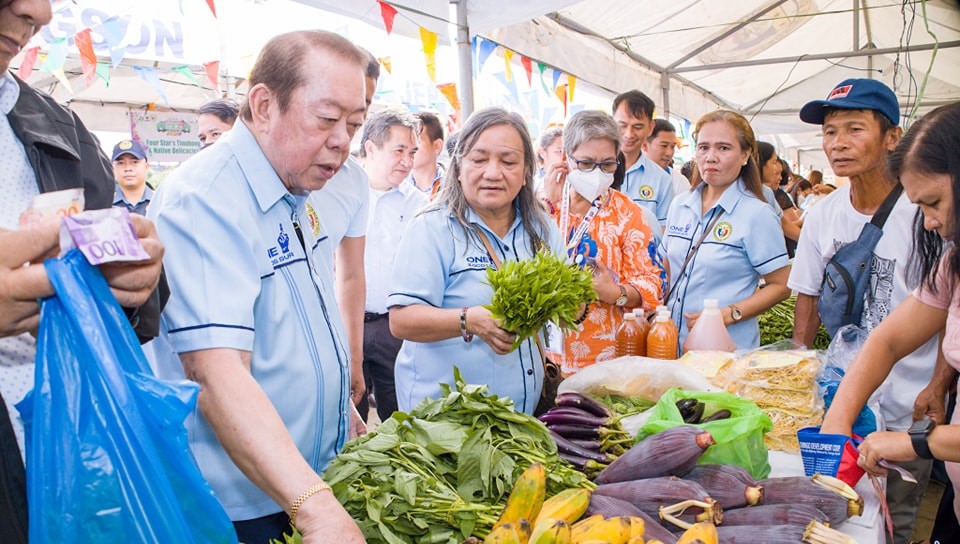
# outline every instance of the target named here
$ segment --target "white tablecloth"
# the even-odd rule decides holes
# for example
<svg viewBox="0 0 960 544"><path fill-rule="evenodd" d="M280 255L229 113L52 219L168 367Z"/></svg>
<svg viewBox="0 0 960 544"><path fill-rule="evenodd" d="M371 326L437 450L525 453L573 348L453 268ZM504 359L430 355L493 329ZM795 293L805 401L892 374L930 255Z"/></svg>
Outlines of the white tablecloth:
<svg viewBox="0 0 960 544"><path fill-rule="evenodd" d="M852 537L860 544L881 544L885 542L883 523L879 500L869 479L864 476L854 489L864 498L864 511L862 516L852 518L835 528ZM771 477L804 476L801 455L774 451L769 451L769 461L771 465Z"/></svg>

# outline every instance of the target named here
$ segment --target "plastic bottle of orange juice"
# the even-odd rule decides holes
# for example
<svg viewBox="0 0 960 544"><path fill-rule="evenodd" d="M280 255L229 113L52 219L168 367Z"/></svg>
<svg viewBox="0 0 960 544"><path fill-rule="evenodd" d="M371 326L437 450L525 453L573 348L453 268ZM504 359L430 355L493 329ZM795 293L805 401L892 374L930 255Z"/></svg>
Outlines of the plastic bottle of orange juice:
<svg viewBox="0 0 960 544"><path fill-rule="evenodd" d="M717 299L705 299L702 313L686 337L683 347L684 353L691 351L723 351L732 352L736 350L736 344L725 327Z"/></svg>
<svg viewBox="0 0 960 544"><path fill-rule="evenodd" d="M632 312L628 312L623 317L623 322L618 329L616 333L616 347L615 354L617 357L628 356L643 356L646 350L645 348L646 340L643 327L637 320L635 316Z"/></svg>
<svg viewBox="0 0 960 544"><path fill-rule="evenodd" d="M647 336L647 357L660 359L675 360L678 356L678 332L670 317L670 313L664 307L664 311L658 311L653 325L650 329Z"/></svg>

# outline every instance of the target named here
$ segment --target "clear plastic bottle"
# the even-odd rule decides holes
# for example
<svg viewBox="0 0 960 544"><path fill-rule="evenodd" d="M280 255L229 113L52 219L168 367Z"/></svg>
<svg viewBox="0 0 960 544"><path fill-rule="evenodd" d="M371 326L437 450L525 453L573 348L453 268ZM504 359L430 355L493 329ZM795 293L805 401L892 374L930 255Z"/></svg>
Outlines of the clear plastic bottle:
<svg viewBox="0 0 960 544"><path fill-rule="evenodd" d="M673 360L677 358L678 354L678 346L679 338L677 328L673 323L669 313L664 306L663 309L658 308L654 324L650 329L647 335L647 357L659 359Z"/></svg>
<svg viewBox="0 0 960 544"><path fill-rule="evenodd" d="M636 317L632 312L628 312L623 317L623 322L618 329L616 333L616 349L615 353L617 357L628 356L644 356L646 351L646 343L645 332L642 325L637 321Z"/></svg>
<svg viewBox="0 0 960 544"><path fill-rule="evenodd" d="M732 352L736 350L736 345L723 322L723 318L717 299L705 299L702 313L687 336L683 346L684 353L691 351L723 351Z"/></svg>

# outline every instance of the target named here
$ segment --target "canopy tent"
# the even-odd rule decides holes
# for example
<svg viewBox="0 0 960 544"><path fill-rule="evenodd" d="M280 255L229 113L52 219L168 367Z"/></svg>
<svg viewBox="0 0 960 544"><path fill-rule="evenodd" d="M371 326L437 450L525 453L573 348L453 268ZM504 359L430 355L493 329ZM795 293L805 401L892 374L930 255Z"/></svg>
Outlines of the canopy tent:
<svg viewBox="0 0 960 544"><path fill-rule="evenodd" d="M898 92L904 112L922 114L936 106L960 99L960 10L956 0L741 0L735 3L707 0L459 0L460 29L488 39L536 61L553 66L612 93L638 88L656 101L659 115L675 114L692 120L718 107L738 110L750 118L757 133L769 135L797 134L790 138L776 136L781 145L794 142L813 147L817 129L799 121L798 110L808 100L824 97L837 82L850 77L868 77L884 81ZM441 33L451 18L446 0L388 0L399 13L394 32L407 32L419 25ZM345 3L334 0L298 0L299 2L382 25L380 7L376 1Z"/></svg>

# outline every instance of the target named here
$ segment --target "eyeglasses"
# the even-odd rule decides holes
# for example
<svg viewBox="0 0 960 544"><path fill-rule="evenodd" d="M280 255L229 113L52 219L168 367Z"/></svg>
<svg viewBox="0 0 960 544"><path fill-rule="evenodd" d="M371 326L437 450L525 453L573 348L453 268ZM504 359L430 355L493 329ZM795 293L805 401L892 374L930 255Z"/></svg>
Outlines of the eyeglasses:
<svg viewBox="0 0 960 544"><path fill-rule="evenodd" d="M600 166L601 171L605 173L615 173L618 166L618 161L599 162L588 160L580 160L571 157L576 165L578 170L584 172L591 172Z"/></svg>

